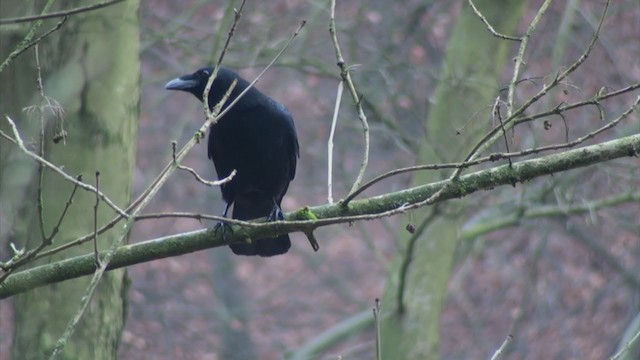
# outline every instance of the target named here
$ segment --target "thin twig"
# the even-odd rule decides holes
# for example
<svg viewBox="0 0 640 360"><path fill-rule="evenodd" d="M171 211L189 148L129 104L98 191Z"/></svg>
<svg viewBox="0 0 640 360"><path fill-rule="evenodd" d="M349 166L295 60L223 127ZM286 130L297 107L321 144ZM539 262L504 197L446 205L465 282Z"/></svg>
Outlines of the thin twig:
<svg viewBox="0 0 640 360"><path fill-rule="evenodd" d="M494 117L498 119L501 129L502 129L503 137L505 141L505 145L507 153L511 152L510 151L509 147L509 143L506 132L503 122L502 117L500 110L500 97L497 97L493 107L493 109L492 113ZM510 157L508 158L509 166L512 167L512 162Z"/></svg>
<svg viewBox="0 0 640 360"><path fill-rule="evenodd" d="M344 202L350 202L357 196L373 185L383 180L396 175L418 171L429 170L452 169L462 169L488 162L492 162L504 159L510 159L548 151L564 149L573 147L615 126L635 110L639 103L639 98L636 99L635 103L618 117L605 125L571 142L522 150L517 152L509 153L493 153L481 158L469 161L458 163L448 163L420 165L396 169L378 176L367 182L342 201Z"/></svg>
<svg viewBox="0 0 640 360"><path fill-rule="evenodd" d="M54 360L61 354L68 341L69 337L73 334L77 325L89 304L100 280L106 269L108 262L107 260L103 261L98 268L95 270L94 275L89 284L86 292L81 301L80 306L68 324L62 336L59 338L49 359ZM107 253L107 258L111 258L109 255L115 253L111 251Z"/></svg>
<svg viewBox="0 0 640 360"><path fill-rule="evenodd" d="M518 80L520 71L524 62L524 53L527 47L530 38L538 23L547 9L551 2L551 0L546 0L542 5L531 22L525 34L521 39L520 45L515 60L512 79L509 85L507 104L507 117L511 117L513 112L516 85Z"/></svg>
<svg viewBox="0 0 640 360"><path fill-rule="evenodd" d="M73 202L74 197L79 186L78 185L82 180L82 175L78 175L76 178L78 181L78 183L74 183L74 186L71 193L69 197L57 222L53 228L48 238L47 242L52 243L54 238L58 233L63 220L66 216L68 210Z"/></svg>
<svg viewBox="0 0 640 360"><path fill-rule="evenodd" d="M184 170L190 173L194 176L197 181L207 186L219 186L227 183L231 181L237 174L237 170L233 169L231 173L226 177L222 179L214 181L207 180L202 177L192 168L185 166L181 165L177 165L178 169Z"/></svg>
<svg viewBox="0 0 640 360"><path fill-rule="evenodd" d="M27 149L19 133L15 123L9 116L5 116L5 117L13 131L14 138L12 138L0 130L0 135L17 145L24 153L38 162L43 164L44 166L60 175L66 180L77 185L84 190L92 192L97 192L100 197L100 199L110 206L113 210L121 216L128 218L129 215L112 202L109 198L89 184L86 184L75 179L62 170L58 167L42 157Z"/></svg>
<svg viewBox="0 0 640 360"><path fill-rule="evenodd" d="M210 107L208 100L210 91L218 72L230 43L231 38L234 36L237 25L242 15L242 10L245 4L245 0L243 0L238 10L234 9L234 18L226 39L225 43L215 66L207 81L203 94L203 101L204 111L208 120L212 121L213 126L218 120L209 120L214 118L213 110ZM219 108L215 110L216 115L219 111ZM215 106L222 106L224 105L219 103Z"/></svg>
<svg viewBox="0 0 640 360"><path fill-rule="evenodd" d="M472 1L473 0L468 0L468 2L474 12L482 21L487 27L490 32L496 37L501 38L507 40L509 40L521 42L523 38L506 35L505 35L501 33L498 33L483 15L476 7Z"/></svg>
<svg viewBox="0 0 640 360"><path fill-rule="evenodd" d="M597 28L587 48L581 56L568 69L553 78L555 79L549 84L544 85L542 89L511 114L508 114L507 118L504 123L508 131L520 123L516 121L517 117L521 115L533 104L548 93L553 88L579 67L588 57L594 46L600 32L610 4L610 0L607 0ZM465 161L471 160L483 152L496 142L499 137L498 132L500 128L496 127L484 136L472 149L465 158ZM627 88L620 90L624 92L631 91L636 88L638 84L634 84ZM461 174L457 173L453 178L456 178ZM608 96L601 99L609 97Z"/></svg>
<svg viewBox="0 0 640 360"><path fill-rule="evenodd" d="M396 296L397 306L396 310L398 314L405 314L405 307L404 300L406 285L407 287L409 266L413 259L413 255L416 243L430 223L436 219L439 214L437 205L426 218L424 218L416 230L408 241L404 256L402 258L402 263L400 267L398 288ZM404 206L406 210L408 206Z"/></svg>
<svg viewBox="0 0 640 360"><path fill-rule="evenodd" d="M640 82L637 83L632 84L624 88L608 93L596 95L594 98L581 101L566 105L559 105L552 109L532 115L514 119L513 121L512 127L541 118L545 117L577 108L587 105L593 105L598 107L600 118L605 118L602 110L599 106L600 101L639 89L640 89ZM485 137L486 140L500 128L494 127Z"/></svg>
<svg viewBox="0 0 640 360"><path fill-rule="evenodd" d="M512 128L518 125L538 119L546 117L587 105L591 105L598 106L599 102L619 95L640 89L640 82L638 82L621 89L607 93L599 93L593 98L576 102L568 105L559 105L552 109L528 116L524 117L507 119L504 123L512 122L506 127ZM492 144L497 138L495 135L501 130L501 126L495 126L492 130L487 133L483 137L469 153L466 159L465 163L473 163L468 161L475 158L479 154L483 152L488 148L488 144ZM600 107L598 107L601 119L604 116ZM515 112L520 114L520 111Z"/></svg>
<svg viewBox="0 0 640 360"><path fill-rule="evenodd" d="M39 258L38 254L46 247L52 244L55 237L58 234L60 226L67 213L72 203L78 187L77 183L76 183L70 195L56 224L53 228L50 235L46 238L35 248L25 253L24 252L18 256L13 258L2 265L2 269L7 272L0 277L0 282L1 284L8 274L17 268L25 264L31 260ZM77 178L79 182L82 180L82 176L80 174ZM43 253L40 257L45 255Z"/></svg>
<svg viewBox="0 0 640 360"><path fill-rule="evenodd" d="M314 252L317 252L319 249L319 245L315 236L315 235L312 230L310 231L304 232Z"/></svg>
<svg viewBox="0 0 640 360"><path fill-rule="evenodd" d="M517 154L520 156L528 155L545 151L562 149L569 148L573 147L589 139L594 137L598 134L611 128L617 125L621 121L625 119L629 114L633 112L640 102L640 97L639 95L633 105L624 112L617 118L603 126L573 141L561 144L544 146L536 148L521 151L513 154ZM510 154L505 154L500 156L510 157L514 157Z"/></svg>
<svg viewBox="0 0 640 360"><path fill-rule="evenodd" d="M512 342L513 338L513 335L509 334L505 339L501 345L495 352L491 358L491 360L498 360L502 359L503 356L508 345Z"/></svg>
<svg viewBox="0 0 640 360"><path fill-rule="evenodd" d="M98 210L100 199L96 192L93 216L94 235L93 238L94 252L96 268L99 268L101 264L100 265L99 250L98 252L97 238L98 234L97 233ZM100 190L99 189L99 182L100 172L96 171L95 175L96 185L96 189Z"/></svg>
<svg viewBox="0 0 640 360"><path fill-rule="evenodd" d="M569 127L567 123L566 119L563 113L558 113L558 115L562 120L564 125L565 131L565 142L568 142L569 140Z"/></svg>
<svg viewBox="0 0 640 360"><path fill-rule="evenodd" d="M640 328L636 333L619 351L610 358L610 360L617 360L621 358L625 353L631 350L640 339Z"/></svg>
<svg viewBox="0 0 640 360"><path fill-rule="evenodd" d="M246 0L242 0L239 8L237 9L234 8L234 20L230 29L224 45L219 57L217 64L221 64L223 60L227 50L230 44L230 41L234 34L238 22L239 22L243 8L245 4Z"/></svg>
<svg viewBox="0 0 640 360"><path fill-rule="evenodd" d="M44 137L45 127L44 102L46 98L42 81L40 61L39 56L39 48L36 42L35 50L36 72L37 76L36 83L41 99L38 107L40 123L39 144L38 155L44 158ZM45 233L44 217L43 212L44 207L43 202L44 170L44 166L42 163L38 163L38 177L37 200L37 205L38 219L41 235L42 243L47 245L47 237Z"/></svg>
<svg viewBox="0 0 640 360"><path fill-rule="evenodd" d="M42 25L43 21L39 20L32 25L27 34L23 39L17 46L0 65L0 73L18 56L32 45L31 40L35 35L38 29ZM48 0L43 9L42 12L43 13L47 12L54 2L54 0Z"/></svg>
<svg viewBox="0 0 640 360"><path fill-rule="evenodd" d="M226 114L237 103L262 77L275 63L288 48L293 40L299 35L299 33L306 24L306 20L302 20L297 28L287 41L283 47L276 55L272 60L256 77L247 87L247 88L236 97L216 118L220 118Z"/></svg>
<svg viewBox="0 0 640 360"><path fill-rule="evenodd" d="M34 21L47 19L61 17L65 17L76 14L95 10L109 6L126 0L112 0L96 4L67 10L44 14L30 16L11 18L4 19L0 19L0 25L13 24L25 22L30 22Z"/></svg>
<svg viewBox="0 0 640 360"><path fill-rule="evenodd" d="M333 152L335 131L337 123L338 116L341 99L343 91L344 85L343 81L340 81L338 86L332 121L328 143L328 175L327 179L328 193L328 203L331 204L333 203L332 187L333 182L332 179L333 157Z"/></svg>
<svg viewBox="0 0 640 360"><path fill-rule="evenodd" d="M376 360L382 360L381 343L381 323L380 314L381 304L379 298L375 298L375 305L373 309L373 313L375 325L376 337Z"/></svg>
<svg viewBox="0 0 640 360"><path fill-rule="evenodd" d="M346 63L342 55L337 37L336 23L335 20L335 8L336 2L335 0L331 0L330 19L330 24L329 29L332 39L336 55L337 65L340 69L340 74L341 80L347 84L358 113L358 116L362 125L364 140L364 153L362 162L356 179L351 188L350 193L356 190L360 185L364 177L368 165L370 148L370 138L368 121L366 116L363 111L361 98L358 94L350 74L350 68Z"/></svg>
<svg viewBox="0 0 640 360"><path fill-rule="evenodd" d="M65 16L52 28L28 44L20 52L16 53L16 56L39 43L44 39L52 34L56 31L60 29L66 22L69 18Z"/></svg>
<svg viewBox="0 0 640 360"><path fill-rule="evenodd" d="M167 218L189 218L200 221L203 220L222 221L229 220L225 222L231 224L246 227L257 227L261 226L261 222L251 221L247 221L223 217L218 215L203 214L199 213L181 212L163 212L161 213L152 213L137 215L133 218L136 221Z"/></svg>
<svg viewBox="0 0 640 360"><path fill-rule="evenodd" d="M173 160L179 170L180 169L186 171L190 173L195 177L197 181L205 185L210 186L219 186L229 182L234 178L237 173L237 169L233 169L231 173L226 177L222 179L215 181L206 180L201 176L192 168L179 164L176 159L176 145L177 145L176 141L172 141L172 152Z"/></svg>

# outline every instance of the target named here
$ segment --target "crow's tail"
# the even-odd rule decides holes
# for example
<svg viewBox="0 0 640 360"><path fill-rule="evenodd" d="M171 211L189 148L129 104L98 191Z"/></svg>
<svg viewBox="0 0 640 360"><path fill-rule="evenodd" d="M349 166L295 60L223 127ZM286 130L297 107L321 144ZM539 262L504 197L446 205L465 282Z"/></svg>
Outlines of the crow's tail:
<svg viewBox="0 0 640 360"><path fill-rule="evenodd" d="M268 217L276 206L271 198L261 193L254 192L243 195L234 199L234 206L232 218L242 220L250 220L263 217ZM229 245L233 252L238 255L257 255L266 257L283 254L287 252L291 245L289 236L287 234L272 238L264 238L258 239L246 244L235 244Z"/></svg>

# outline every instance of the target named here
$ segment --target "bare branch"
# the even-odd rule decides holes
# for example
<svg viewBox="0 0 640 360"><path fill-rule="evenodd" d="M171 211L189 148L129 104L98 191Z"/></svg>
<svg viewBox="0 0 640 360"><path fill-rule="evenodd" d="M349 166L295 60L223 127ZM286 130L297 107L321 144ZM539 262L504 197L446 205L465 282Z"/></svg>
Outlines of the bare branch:
<svg viewBox="0 0 640 360"><path fill-rule="evenodd" d="M542 16L546 11L552 0L545 0L545 1L540 8L531 22L525 34L522 38L518 52L515 58L515 62L512 79L509 85L508 91L507 108L507 117L511 118L513 111L516 85L519 77L519 73L524 62L524 53L527 47L529 38L535 29Z"/></svg>
<svg viewBox="0 0 640 360"><path fill-rule="evenodd" d="M508 110L507 118L504 122L508 129L515 127L518 123L514 121L518 116L522 115L531 105L547 94L550 90L554 88L570 74L574 71L586 60L594 46L599 34L610 4L610 0L607 0L598 26L585 52L566 70L555 77L553 81L549 84L544 85L542 89L512 113ZM495 128L479 141L469 153L465 159L465 161L471 160L487 149L498 140L497 130L499 130Z"/></svg>
<svg viewBox="0 0 640 360"><path fill-rule="evenodd" d="M126 0L111 0L91 5L67 10L44 14L23 17L0 19L0 25L13 24L25 22L30 22L34 21L47 19L61 17L67 17L75 14L92 11L106 7L125 1Z"/></svg>
<svg viewBox="0 0 640 360"><path fill-rule="evenodd" d="M234 18L226 39L225 43L212 73L207 80L203 94L203 105L207 120L211 122L211 126L218 121L212 119L215 117L214 113L218 114L221 107L225 104L222 101L215 105L213 112L208 101L210 91L214 81L217 76L218 70L221 65L232 38L234 36L237 25L242 15L241 12L245 4L245 0L243 0L238 10L234 9ZM228 92L230 93L235 85L235 80Z"/></svg>
<svg viewBox="0 0 640 360"><path fill-rule="evenodd" d="M350 74L350 68L346 63L342 55L338 41L335 18L335 0L331 0L331 5L329 30L332 38L337 60L337 65L340 69L340 77L347 85L351 94L353 102L357 109L358 115L363 128L364 144L364 153L362 162L356 179L351 188L350 193L356 190L360 185L363 179L368 165L370 148L370 140L369 127L366 115L363 112L361 98L358 94Z"/></svg>
<svg viewBox="0 0 640 360"><path fill-rule="evenodd" d="M372 185L390 177L401 174L417 171L447 169L462 169L488 162L497 161L503 159L510 159L547 151L564 149L573 147L605 131L614 127L620 122L625 119L633 112L640 102L640 97L638 97L635 102L624 112L620 116L603 126L573 141L561 144L551 145L528 149L510 153L493 153L481 158L469 161L458 163L448 163L420 165L396 169L378 176L367 182L342 201L343 205L348 203Z"/></svg>
<svg viewBox="0 0 640 360"><path fill-rule="evenodd" d="M210 186L219 186L223 184L227 183L233 179L237 173L237 170L234 169L226 178L215 181L211 181L207 180L202 177L192 168L185 166L179 164L176 159L176 145L177 145L176 141L172 141L172 152L173 160L179 170L180 169L186 171L190 173L195 177L197 181L205 185Z"/></svg>
<svg viewBox="0 0 640 360"><path fill-rule="evenodd" d="M523 39L519 37L515 37L498 33L483 15L476 7L472 0L468 0L468 2L474 12L482 21L487 27L490 32L496 37L501 38L507 40L509 40L521 42Z"/></svg>
<svg viewBox="0 0 640 360"><path fill-rule="evenodd" d="M623 355L632 350L637 344L640 340L640 326L637 326L636 332L635 333L622 347L619 351L610 358L610 360L617 360L621 359Z"/></svg>
<svg viewBox="0 0 640 360"><path fill-rule="evenodd" d="M312 212L318 219L311 220L280 221L260 224L254 227L233 227L232 235L224 239L211 228L118 247L107 252L111 259L108 269L114 269L138 263L243 241L246 237L253 238L270 237L297 231L311 231L321 226L387 217L426 205L430 195L445 187L445 192L437 201L459 198L480 190L492 188L501 185L511 185L514 179L519 182L525 182L534 178L568 170L596 164L617 158L632 156L640 156L640 133L604 143L589 146L543 157L514 163L512 169L507 165L479 171L460 177L457 181L457 186L445 186L446 181L441 181L362 200L354 201L350 207L346 209L339 204L318 206L307 210ZM17 293L39 286L72 278L90 274L96 269L92 253L37 267L13 274L0 284L0 298L5 298ZM286 218L296 219L297 213L287 214ZM102 258L103 267L107 264Z"/></svg>
<svg viewBox="0 0 640 360"><path fill-rule="evenodd" d="M37 259L40 252L46 247L51 245L55 237L58 233L61 224L66 215L69 208L73 201L78 185L74 183L74 187L65 205L61 214L58 219L58 221L52 230L51 234L47 237L35 248L27 252L22 251L5 263L0 263L0 267L5 273L0 278L0 283L2 283L7 276L16 269L32 260ZM77 178L79 182L83 179L80 174Z"/></svg>
<svg viewBox="0 0 640 360"><path fill-rule="evenodd" d="M94 187L90 185L77 180L69 175L58 167L42 157L27 149L21 137L13 120L8 116L5 117L12 129L15 138L12 138L0 130L0 135L17 145L24 153L49 169L57 173L70 182L75 184L84 190L96 193L100 196L100 199L110 206L118 214L123 217L128 218L129 216L125 211L121 209L105 195Z"/></svg>
<svg viewBox="0 0 640 360"><path fill-rule="evenodd" d="M37 87L41 97L40 106L38 107L40 123L39 144L38 155L44 158L44 143L45 121L44 107L43 104L46 97L44 93L44 88L42 78L39 54L39 48L36 42L35 51L36 68L37 78ZM42 163L38 163L38 182L39 180L37 191L37 208L39 225L43 244L49 245L46 240L43 211L43 200L44 166Z"/></svg>
<svg viewBox="0 0 640 360"><path fill-rule="evenodd" d="M31 27L29 31L25 37L0 65L0 73L19 55L37 42L31 42L35 35L37 30L43 24L42 20L37 20ZM43 9L43 13L47 12L54 2L54 0L48 0Z"/></svg>
<svg viewBox="0 0 640 360"><path fill-rule="evenodd" d="M98 235L97 233L98 211L99 204L100 200L99 196L96 195L95 202L93 210L93 220L94 232L93 239L95 263L97 268L101 266L100 261L97 240ZM99 182L100 172L96 171L95 175L96 185L96 189L99 189Z"/></svg>
<svg viewBox="0 0 640 360"><path fill-rule="evenodd" d="M502 359L506 349L513 339L513 335L509 334L505 339L501 345L495 352L491 358L491 360L498 360Z"/></svg>
<svg viewBox="0 0 640 360"><path fill-rule="evenodd" d="M328 143L327 149L328 153L328 175L327 179L328 195L328 203L333 203L332 185L333 185L332 177L333 161L333 153L335 130L336 128L339 110L341 100L344 86L344 82L340 81L338 85L334 110Z"/></svg>
<svg viewBox="0 0 640 360"><path fill-rule="evenodd" d="M510 152L509 147L509 142L507 136L507 135L502 118L502 116L500 110L500 97L497 97L494 104L492 113L494 117L498 119L500 126L502 130L502 134L505 141L505 147L507 152ZM512 162L510 157L508 158L509 164L509 166L512 166Z"/></svg>

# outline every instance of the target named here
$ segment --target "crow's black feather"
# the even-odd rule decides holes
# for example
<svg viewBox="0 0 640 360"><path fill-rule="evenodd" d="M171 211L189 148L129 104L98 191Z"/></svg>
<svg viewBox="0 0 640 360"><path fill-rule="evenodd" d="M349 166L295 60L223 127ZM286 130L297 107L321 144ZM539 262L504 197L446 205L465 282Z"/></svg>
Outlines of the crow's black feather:
<svg viewBox="0 0 640 360"><path fill-rule="evenodd" d="M299 149L296 131L291 114L283 105L263 94L255 88L251 88L210 130L208 145L208 156L213 162L219 179L226 178L234 169L238 172L231 181L221 186L222 197L227 204L227 209L233 204L232 218L244 220L266 217L271 221L282 220L281 201L295 175ZM258 239L250 243L229 245L233 252L240 255L272 256L286 253L291 245L288 234L276 237ZM220 68L209 93L208 102L211 109L218 103L234 80L239 80L223 108L224 110L250 84L234 72L226 68ZM191 74L185 75L167 83L165 88L171 90L182 90L192 94L202 101L206 84L213 68L202 68Z"/></svg>

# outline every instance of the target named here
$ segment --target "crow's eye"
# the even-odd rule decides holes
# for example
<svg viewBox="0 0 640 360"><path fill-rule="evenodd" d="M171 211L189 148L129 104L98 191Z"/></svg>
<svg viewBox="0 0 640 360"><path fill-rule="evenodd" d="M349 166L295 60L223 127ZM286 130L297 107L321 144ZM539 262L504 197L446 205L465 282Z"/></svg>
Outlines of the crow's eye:
<svg viewBox="0 0 640 360"><path fill-rule="evenodd" d="M203 70L202 73L207 77L209 77L211 74L209 70Z"/></svg>

